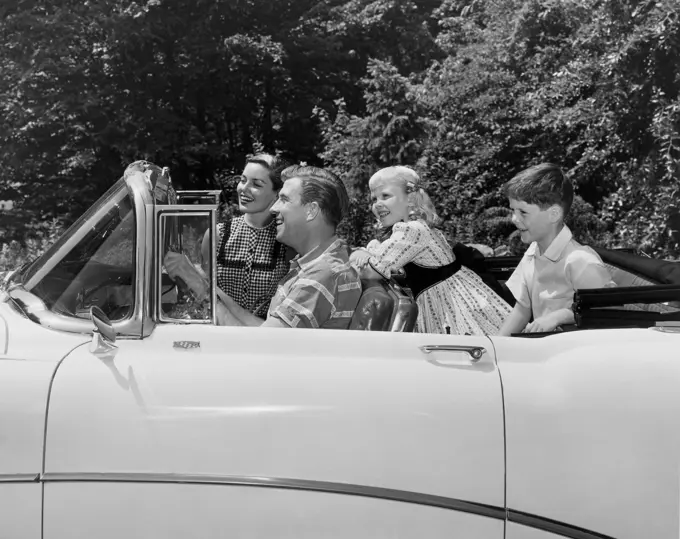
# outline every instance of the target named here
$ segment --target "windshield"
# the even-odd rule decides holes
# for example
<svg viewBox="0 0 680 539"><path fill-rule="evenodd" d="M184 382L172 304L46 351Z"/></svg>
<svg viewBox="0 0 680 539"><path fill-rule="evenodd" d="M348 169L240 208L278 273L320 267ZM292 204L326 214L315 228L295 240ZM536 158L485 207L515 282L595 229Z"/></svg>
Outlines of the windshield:
<svg viewBox="0 0 680 539"><path fill-rule="evenodd" d="M135 264L135 237L136 223L133 198L122 178L62 236L48 251L31 265L22 279L25 288L40 298L50 310L65 315L89 319L89 308L94 305L99 306L112 321L124 319L132 313L134 302Z"/></svg>

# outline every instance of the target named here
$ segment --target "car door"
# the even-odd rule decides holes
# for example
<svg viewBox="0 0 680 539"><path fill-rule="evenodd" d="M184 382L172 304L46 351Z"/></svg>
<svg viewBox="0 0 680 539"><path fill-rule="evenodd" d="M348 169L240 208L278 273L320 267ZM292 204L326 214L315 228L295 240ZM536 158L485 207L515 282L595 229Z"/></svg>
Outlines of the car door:
<svg viewBox="0 0 680 539"><path fill-rule="evenodd" d="M45 539L88 537L411 537L424 531L427 537L451 537L502 538L504 531L504 442L501 388L493 349L486 337L295 329L243 328L169 324L157 326L148 339L117 341L115 354L97 356L84 347L73 352L64 362L54 381L50 403L45 462Z"/></svg>
<svg viewBox="0 0 680 539"><path fill-rule="evenodd" d="M508 539L571 537L632 539L644 537L675 539L679 536L680 490L680 391L680 334L662 333L656 328L569 332L538 339L494 338L503 385L506 411Z"/></svg>

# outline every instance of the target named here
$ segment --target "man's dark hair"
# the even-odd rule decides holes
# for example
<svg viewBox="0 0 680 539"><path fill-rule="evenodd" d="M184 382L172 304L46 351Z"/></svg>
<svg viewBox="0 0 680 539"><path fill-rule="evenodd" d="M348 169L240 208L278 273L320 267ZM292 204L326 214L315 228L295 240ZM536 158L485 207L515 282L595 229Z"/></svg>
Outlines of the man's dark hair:
<svg viewBox="0 0 680 539"><path fill-rule="evenodd" d="M559 166L551 163L543 163L526 169L515 176L504 185L503 192L509 198L538 206L543 210L555 204L561 206L565 217L570 211L574 196L572 183L564 174Z"/></svg>
<svg viewBox="0 0 680 539"><path fill-rule="evenodd" d="M344 184L338 176L331 172L318 167L294 165L284 169L281 175L283 181L296 177L301 178L302 186L301 202L305 204L316 202L319 206L322 214L328 223L336 228L347 213L349 208L349 197Z"/></svg>
<svg viewBox="0 0 680 539"><path fill-rule="evenodd" d="M252 156L246 160L246 164L251 163L257 164L266 168L269 172L269 176L275 191L279 191L284 183L281 176L283 170L290 166L290 163L281 157L266 153L262 153Z"/></svg>

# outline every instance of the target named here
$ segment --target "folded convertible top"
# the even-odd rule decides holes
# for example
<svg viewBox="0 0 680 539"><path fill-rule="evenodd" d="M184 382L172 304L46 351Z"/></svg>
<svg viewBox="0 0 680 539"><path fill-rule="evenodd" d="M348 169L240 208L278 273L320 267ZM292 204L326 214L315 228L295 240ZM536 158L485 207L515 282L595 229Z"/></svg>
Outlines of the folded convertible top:
<svg viewBox="0 0 680 539"><path fill-rule="evenodd" d="M642 277L661 284L673 284L680 285L680 262L676 261L660 260L645 257L622 250L612 250L600 248L594 248L604 262L618 267Z"/></svg>

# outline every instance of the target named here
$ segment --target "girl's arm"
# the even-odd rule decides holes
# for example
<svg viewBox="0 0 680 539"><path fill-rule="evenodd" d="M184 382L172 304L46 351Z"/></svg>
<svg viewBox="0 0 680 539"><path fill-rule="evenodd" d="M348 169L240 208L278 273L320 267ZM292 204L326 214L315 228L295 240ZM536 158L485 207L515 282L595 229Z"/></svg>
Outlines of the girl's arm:
<svg viewBox="0 0 680 539"><path fill-rule="evenodd" d="M407 223L398 223L394 225L391 236L380 244L371 249L372 256L368 259L370 266L380 275L389 278L392 271L400 269L406 264L416 258L427 246L430 240L428 226L418 221L412 221Z"/></svg>
<svg viewBox="0 0 680 539"><path fill-rule="evenodd" d="M354 266L359 269L367 263L370 257L370 253L364 248L359 247L352 250L350 254L349 259L350 264Z"/></svg>
<svg viewBox="0 0 680 539"><path fill-rule="evenodd" d="M359 275L362 280L370 280L381 279L384 277L379 273L368 264L364 266L359 270Z"/></svg>

